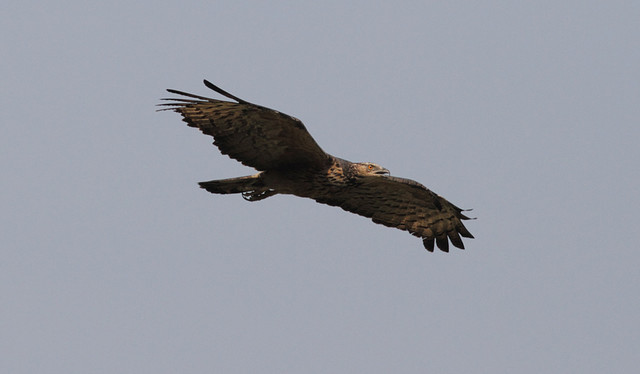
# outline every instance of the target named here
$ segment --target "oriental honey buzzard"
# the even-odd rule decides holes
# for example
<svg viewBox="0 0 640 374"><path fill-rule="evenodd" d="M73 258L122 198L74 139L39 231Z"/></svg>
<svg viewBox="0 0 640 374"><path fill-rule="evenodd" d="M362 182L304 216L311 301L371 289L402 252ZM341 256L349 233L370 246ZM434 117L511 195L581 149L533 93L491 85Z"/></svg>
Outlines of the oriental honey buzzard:
<svg viewBox="0 0 640 374"><path fill-rule="evenodd" d="M461 237L474 238L461 221L469 219L462 210L416 181L392 176L387 169L373 163L353 163L325 153L311 136L301 121L291 116L259 105L253 104L234 96L205 80L204 84L209 88L235 102L218 100L171 89L166 91L183 96L159 105L180 114L187 124L214 138L213 144L224 154L258 170L254 175L199 183L200 187L212 193L221 194L241 194L247 201L258 201L277 194L289 194L312 199L320 203L336 206L353 213L370 218L376 223L404 230L422 239L425 249L434 251L434 243L442 251L448 252L450 242L456 247L464 249Z"/></svg>

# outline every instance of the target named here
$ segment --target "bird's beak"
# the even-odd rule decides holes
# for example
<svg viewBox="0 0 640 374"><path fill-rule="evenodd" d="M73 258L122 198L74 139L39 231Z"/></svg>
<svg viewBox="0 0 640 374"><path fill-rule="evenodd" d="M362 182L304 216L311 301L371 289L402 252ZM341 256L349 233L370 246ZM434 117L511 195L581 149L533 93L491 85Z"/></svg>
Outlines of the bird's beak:
<svg viewBox="0 0 640 374"><path fill-rule="evenodd" d="M380 175L390 175L390 173L388 169L384 168L380 170L375 172L375 174Z"/></svg>

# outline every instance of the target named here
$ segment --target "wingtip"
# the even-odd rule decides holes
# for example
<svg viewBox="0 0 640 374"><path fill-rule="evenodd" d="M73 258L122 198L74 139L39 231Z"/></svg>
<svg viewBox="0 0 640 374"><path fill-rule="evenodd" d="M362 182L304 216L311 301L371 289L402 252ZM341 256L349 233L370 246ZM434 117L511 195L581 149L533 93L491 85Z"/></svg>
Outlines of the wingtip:
<svg viewBox="0 0 640 374"><path fill-rule="evenodd" d="M215 85L206 79L203 79L203 82L205 86L215 91L219 90L219 88Z"/></svg>
<svg viewBox="0 0 640 374"><path fill-rule="evenodd" d="M432 238L423 238L423 244L425 249L430 252L434 252L434 245L435 240Z"/></svg>
<svg viewBox="0 0 640 374"><path fill-rule="evenodd" d="M230 99L232 99L238 102L239 103L249 104L248 102L233 95L217 86L206 79L203 79L203 82L206 87Z"/></svg>
<svg viewBox="0 0 640 374"><path fill-rule="evenodd" d="M476 217L469 217L464 214L461 213L464 212L470 212L474 210L472 209L460 209L460 213L461 219L468 220L474 220L478 218Z"/></svg>

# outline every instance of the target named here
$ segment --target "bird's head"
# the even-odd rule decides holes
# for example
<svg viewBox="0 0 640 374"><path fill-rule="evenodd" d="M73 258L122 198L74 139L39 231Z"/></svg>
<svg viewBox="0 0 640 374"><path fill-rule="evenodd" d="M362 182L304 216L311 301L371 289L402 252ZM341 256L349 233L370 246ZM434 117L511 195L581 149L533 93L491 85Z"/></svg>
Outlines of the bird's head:
<svg viewBox="0 0 640 374"><path fill-rule="evenodd" d="M354 164L356 174L359 176L375 176L388 175L390 174L389 170L381 166L374 163L363 162Z"/></svg>

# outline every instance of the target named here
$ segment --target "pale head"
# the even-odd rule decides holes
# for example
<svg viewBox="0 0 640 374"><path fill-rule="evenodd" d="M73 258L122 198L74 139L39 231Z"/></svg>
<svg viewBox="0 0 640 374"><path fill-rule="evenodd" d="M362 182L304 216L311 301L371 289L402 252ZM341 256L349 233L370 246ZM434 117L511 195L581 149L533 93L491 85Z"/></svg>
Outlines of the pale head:
<svg viewBox="0 0 640 374"><path fill-rule="evenodd" d="M353 164L353 168L355 173L359 176L375 176L388 175L390 174L389 170L381 166L374 163L364 162L360 162L362 163L357 163Z"/></svg>

